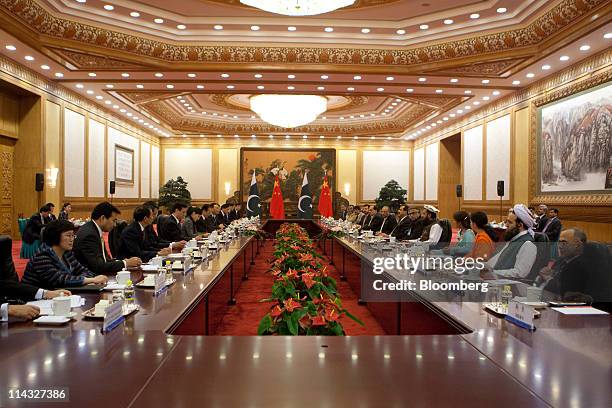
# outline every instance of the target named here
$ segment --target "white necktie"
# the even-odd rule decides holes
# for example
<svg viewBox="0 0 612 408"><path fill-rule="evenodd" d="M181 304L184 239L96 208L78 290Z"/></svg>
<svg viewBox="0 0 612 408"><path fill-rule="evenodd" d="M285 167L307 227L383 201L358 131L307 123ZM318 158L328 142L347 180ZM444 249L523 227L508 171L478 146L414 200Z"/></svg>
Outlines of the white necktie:
<svg viewBox="0 0 612 408"><path fill-rule="evenodd" d="M101 237L102 254L103 256L104 261L107 262L107 260L105 254L105 244L103 238Z"/></svg>

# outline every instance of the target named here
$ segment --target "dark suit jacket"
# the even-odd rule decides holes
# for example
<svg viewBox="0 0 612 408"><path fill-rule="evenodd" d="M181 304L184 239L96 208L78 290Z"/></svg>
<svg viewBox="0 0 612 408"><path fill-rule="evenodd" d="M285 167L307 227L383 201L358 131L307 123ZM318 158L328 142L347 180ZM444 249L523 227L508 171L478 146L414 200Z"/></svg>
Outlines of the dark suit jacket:
<svg viewBox="0 0 612 408"><path fill-rule="evenodd" d="M73 251L78 261L96 275L103 275L113 274L123 269L124 265L123 261L112 258L108 253L105 245L102 249L101 239L97 227L93 221L88 221L81 227L77 233L74 243Z"/></svg>
<svg viewBox="0 0 612 408"><path fill-rule="evenodd" d="M370 230L374 232L379 232L380 229L383 221L383 217L379 214L377 214L372 217L373 216L369 216L369 217L365 224L363 229L368 230Z"/></svg>
<svg viewBox="0 0 612 408"><path fill-rule="evenodd" d="M399 240L403 240L407 239L409 228L410 230L411 222L410 217L406 216L399 221L389 235L395 237Z"/></svg>
<svg viewBox="0 0 612 408"><path fill-rule="evenodd" d="M229 214L229 218L230 222L236 220L240 219L241 217L241 215L239 211L237 210L231 210Z"/></svg>
<svg viewBox="0 0 612 408"><path fill-rule="evenodd" d="M371 217L369 214L365 214L362 218L360 224L362 227L362 229L366 229L365 227L367 226L369 222Z"/></svg>
<svg viewBox="0 0 612 408"><path fill-rule="evenodd" d="M31 215L25 227L23 235L23 241L29 244L33 244L37 240L41 240L41 231L44 226L42 216L38 213ZM45 224L49 222L46 219Z"/></svg>
<svg viewBox="0 0 612 408"><path fill-rule="evenodd" d="M389 215L386 220L383 217L383 222L381 223L382 229L379 226L379 229L374 231L377 232L381 232L386 234L390 234L393 230L397 224L397 221L394 215Z"/></svg>
<svg viewBox="0 0 612 408"><path fill-rule="evenodd" d="M160 239L158 235L153 226L154 225L150 225L145 228L143 240L144 242L144 248L148 251L158 251L169 246L171 242Z"/></svg>
<svg viewBox="0 0 612 408"><path fill-rule="evenodd" d="M224 226L228 226L231 222L229 214L224 214L223 211L219 211L221 212L217 215L218 225L223 224Z"/></svg>
<svg viewBox="0 0 612 408"><path fill-rule="evenodd" d="M419 218L414 222L411 225L408 231L407 232L407 237L404 239L409 240L420 239L421 237L426 224L425 220Z"/></svg>
<svg viewBox="0 0 612 408"><path fill-rule="evenodd" d="M542 215L536 219L536 224L534 230L541 233L548 220L548 218L546 215Z"/></svg>
<svg viewBox="0 0 612 408"><path fill-rule="evenodd" d="M158 230L160 238L167 241L174 242L183 240L183 234L181 225L177 221L174 216L170 215L163 220L163 222L160 218L160 223L158 226Z"/></svg>
<svg viewBox="0 0 612 408"><path fill-rule="evenodd" d="M557 242L559 239L560 233L562 229L562 225L558 217L553 218L555 219L550 220L550 223L547 228L545 223L542 229L542 232L546 234L551 242ZM545 232L544 228L546 228Z"/></svg>
<svg viewBox="0 0 612 408"><path fill-rule="evenodd" d="M7 236L0 236L0 304L7 303L21 303L34 300L38 287L20 282L12 260L12 240Z"/></svg>
<svg viewBox="0 0 612 408"><path fill-rule="evenodd" d="M121 259L125 259L133 257L139 257L143 262L147 262L152 258L156 256L157 252L158 251L149 249L146 245L144 237L144 232L141 228L138 222L134 221L122 231L121 236L118 258Z"/></svg>

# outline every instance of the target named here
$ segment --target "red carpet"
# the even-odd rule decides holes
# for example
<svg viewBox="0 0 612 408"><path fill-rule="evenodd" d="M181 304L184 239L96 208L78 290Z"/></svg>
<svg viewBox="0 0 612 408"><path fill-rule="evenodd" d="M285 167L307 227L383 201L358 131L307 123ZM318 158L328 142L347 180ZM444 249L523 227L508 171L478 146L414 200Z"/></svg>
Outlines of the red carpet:
<svg viewBox="0 0 612 408"><path fill-rule="evenodd" d="M260 255L256 257L255 264L250 271L248 280L243 282L237 294L236 305L231 306L223 319L217 335L256 335L258 326L261 319L270 309L271 303L262 303L258 301L270 294L273 281L271 274L268 272L273 250L273 243L269 241L260 251ZM328 265L329 274L336 279L339 293L343 304L349 312L363 321L365 326L361 326L347 316L341 320L347 335L382 335L386 334L364 305L358 305L356 296L346 282L340 281L338 272L334 267Z"/></svg>

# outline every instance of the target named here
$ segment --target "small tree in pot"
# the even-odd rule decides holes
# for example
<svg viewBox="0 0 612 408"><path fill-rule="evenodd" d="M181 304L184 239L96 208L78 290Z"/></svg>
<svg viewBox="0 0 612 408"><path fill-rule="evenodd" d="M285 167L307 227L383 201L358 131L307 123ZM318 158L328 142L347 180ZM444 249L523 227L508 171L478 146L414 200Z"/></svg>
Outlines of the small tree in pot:
<svg viewBox="0 0 612 408"><path fill-rule="evenodd" d="M176 203L181 203L188 206L191 205L191 195L187 188L188 183L179 176L176 180L171 179L162 186L159 191L159 206L169 209Z"/></svg>

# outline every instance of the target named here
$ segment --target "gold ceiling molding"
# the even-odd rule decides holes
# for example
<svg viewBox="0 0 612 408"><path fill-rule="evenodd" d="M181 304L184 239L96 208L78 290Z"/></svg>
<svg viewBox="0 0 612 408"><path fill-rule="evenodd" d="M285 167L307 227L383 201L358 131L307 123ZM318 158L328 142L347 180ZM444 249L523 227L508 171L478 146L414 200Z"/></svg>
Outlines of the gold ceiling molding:
<svg viewBox="0 0 612 408"><path fill-rule="evenodd" d="M401 0L357 0L353 5L345 7L339 10L360 8L377 6L391 4ZM241 3L240 0L201 0L199 1L218 3L227 5L236 6L244 8L253 9L253 7L247 6Z"/></svg>
<svg viewBox="0 0 612 408"><path fill-rule="evenodd" d="M438 70L432 70L426 72L441 75L456 75L468 77L498 77L507 71L513 68L526 60L528 58L512 58L514 59L509 59L470 64L462 66L455 67Z"/></svg>
<svg viewBox="0 0 612 408"><path fill-rule="evenodd" d="M155 100L162 99L166 99L174 97L180 95L186 95L182 92L165 92L149 91L145 92L139 91L113 91L118 94L119 94L127 99L132 103L136 105Z"/></svg>
<svg viewBox="0 0 612 408"><path fill-rule="evenodd" d="M148 133L144 130L127 122L112 111L101 108L97 105L69 89L17 63L12 60L0 55L0 75L5 74L17 80L14 84L21 87L25 86L34 88L63 100L79 107L93 114L103 118L116 125L122 128L139 135L144 140L156 146L159 144L159 138Z"/></svg>
<svg viewBox="0 0 612 408"><path fill-rule="evenodd" d="M247 101L251 94L210 94L208 98L214 105L227 109L252 112L248 104L249 103L239 103L242 101L235 100L237 96L243 95ZM329 104L328 107L327 112L331 112L341 110L346 110L356 108L365 105L368 101L368 96L341 95L341 96L337 96L327 97L329 98L333 98L333 104Z"/></svg>
<svg viewBox="0 0 612 408"><path fill-rule="evenodd" d="M49 47L50 50L66 60L80 70L97 70L101 69L108 70L126 70L124 69L138 70L147 69L143 66L103 56L88 53L84 53L52 47Z"/></svg>
<svg viewBox="0 0 612 408"><path fill-rule="evenodd" d="M320 64L378 66L408 66L418 64L430 64L442 61L510 51L517 48L536 46L597 7L607 4L607 0L564 0L535 20L528 27L412 49L379 49L300 47L258 47L226 45L178 45L93 26L57 17L51 14L34 0L0 0L0 6L24 26L42 35L66 42L72 46L94 47L99 50L105 49L109 52L122 52L135 58L145 57L158 61L193 63L200 62L213 64L218 63ZM6 29L13 29L12 20Z"/></svg>

